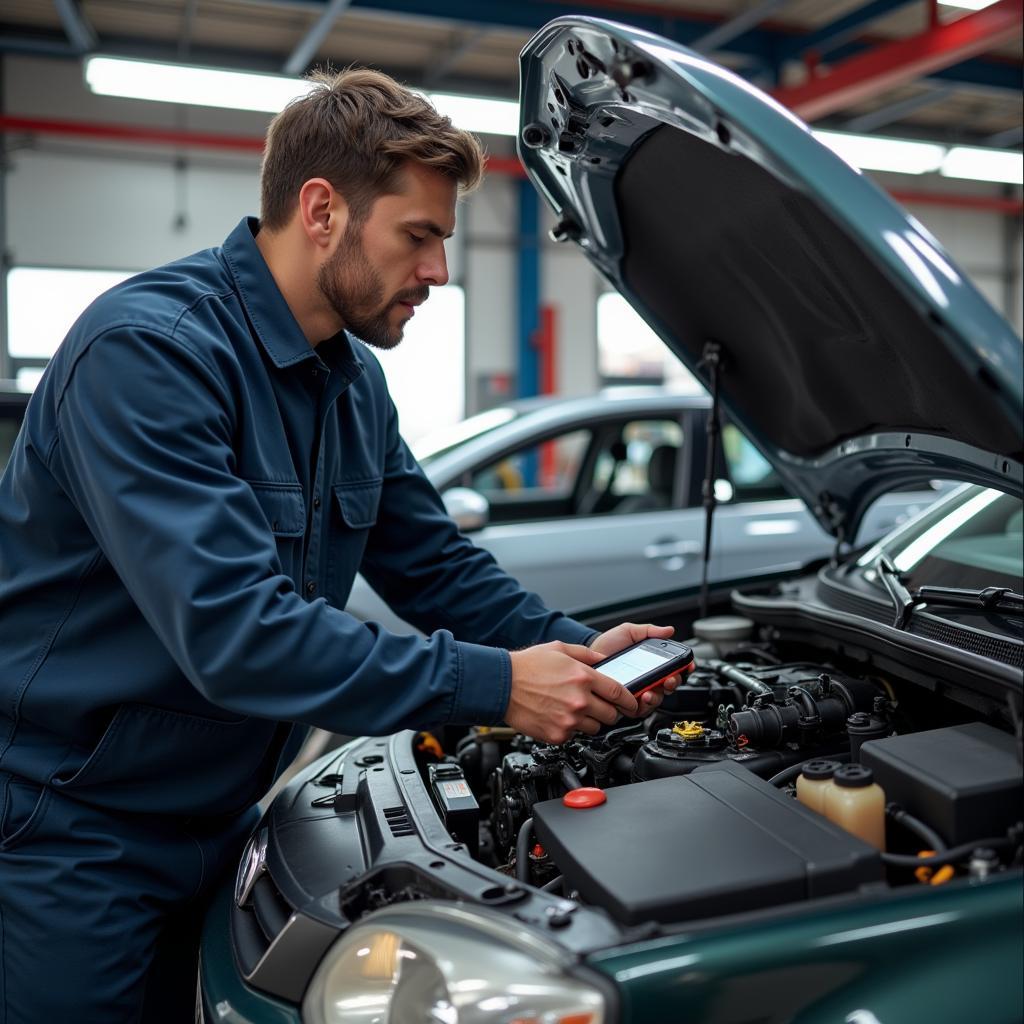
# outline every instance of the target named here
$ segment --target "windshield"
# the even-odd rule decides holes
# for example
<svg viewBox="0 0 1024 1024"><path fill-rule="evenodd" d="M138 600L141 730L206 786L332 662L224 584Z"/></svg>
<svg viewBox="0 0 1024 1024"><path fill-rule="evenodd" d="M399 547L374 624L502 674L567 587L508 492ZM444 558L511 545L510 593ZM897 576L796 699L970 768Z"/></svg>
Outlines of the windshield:
<svg viewBox="0 0 1024 1024"><path fill-rule="evenodd" d="M942 502L907 528L892 535L865 553L858 561L860 567L869 567L882 549L888 553L907 588L911 590L923 585L977 589L1004 586L1020 593L1024 571L1024 507L1020 499L993 489L972 485L963 488L951 500ZM879 586L873 572L865 572L865 578Z"/></svg>
<svg viewBox="0 0 1024 1024"><path fill-rule="evenodd" d="M437 431L432 432L416 441L411 446L413 453L421 465L427 465L437 458L451 451L466 442L515 419L519 413L510 407L499 407L479 414Z"/></svg>

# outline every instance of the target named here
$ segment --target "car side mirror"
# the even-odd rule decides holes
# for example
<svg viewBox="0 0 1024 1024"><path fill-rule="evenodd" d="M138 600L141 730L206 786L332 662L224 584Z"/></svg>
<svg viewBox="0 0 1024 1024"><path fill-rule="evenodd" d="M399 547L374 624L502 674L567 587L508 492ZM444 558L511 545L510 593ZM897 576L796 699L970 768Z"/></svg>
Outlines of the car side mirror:
<svg viewBox="0 0 1024 1024"><path fill-rule="evenodd" d="M487 525L489 520L489 501L480 493L470 488L454 487L445 491L442 498L447 513L464 533L481 529Z"/></svg>

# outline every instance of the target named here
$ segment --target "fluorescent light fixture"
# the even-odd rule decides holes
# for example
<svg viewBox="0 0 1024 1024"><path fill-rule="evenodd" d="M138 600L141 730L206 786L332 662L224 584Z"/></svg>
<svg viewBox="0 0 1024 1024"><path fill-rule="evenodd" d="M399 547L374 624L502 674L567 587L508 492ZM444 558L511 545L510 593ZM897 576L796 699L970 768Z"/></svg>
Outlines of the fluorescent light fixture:
<svg viewBox="0 0 1024 1024"><path fill-rule="evenodd" d="M293 98L306 94L313 86L303 80L284 76L165 63L96 56L87 59L85 65L85 80L94 93L105 95L192 105L277 113Z"/></svg>
<svg viewBox="0 0 1024 1024"><path fill-rule="evenodd" d="M957 146L950 149L943 160L940 172L943 176L966 179L1006 183L1019 185L1024 184L1024 153L986 148Z"/></svg>
<svg viewBox="0 0 1024 1024"><path fill-rule="evenodd" d="M85 78L92 91L102 95L277 114L292 99L306 94L314 87L306 80L287 76L93 55L85 60ZM955 147L949 152L940 144L837 132L815 131L814 136L856 169L918 174L940 171L946 176L1021 184L1021 155L994 149ZM517 136L519 126L519 105L515 101L442 93L425 94L441 113L450 117L456 126L472 132Z"/></svg>
<svg viewBox="0 0 1024 1024"><path fill-rule="evenodd" d="M450 117L455 126L468 131L513 136L518 135L519 125L519 104L515 101L439 93L434 93L427 95L440 114Z"/></svg>
<svg viewBox="0 0 1024 1024"><path fill-rule="evenodd" d="M977 11L992 5L997 0L938 0L939 4L943 6L957 8L964 10Z"/></svg>
<svg viewBox="0 0 1024 1024"><path fill-rule="evenodd" d="M92 56L85 61L85 80L94 93L111 96L270 113L277 113L292 99L307 94L314 86L303 79L286 76L110 57ZM518 132L518 103L511 101L439 93L427 95L441 113L450 117L455 125L468 131L515 136Z"/></svg>
<svg viewBox="0 0 1024 1024"><path fill-rule="evenodd" d="M872 136L824 131L814 131L815 137L854 168L910 174L920 174L937 171L942 164L946 148L937 144Z"/></svg>

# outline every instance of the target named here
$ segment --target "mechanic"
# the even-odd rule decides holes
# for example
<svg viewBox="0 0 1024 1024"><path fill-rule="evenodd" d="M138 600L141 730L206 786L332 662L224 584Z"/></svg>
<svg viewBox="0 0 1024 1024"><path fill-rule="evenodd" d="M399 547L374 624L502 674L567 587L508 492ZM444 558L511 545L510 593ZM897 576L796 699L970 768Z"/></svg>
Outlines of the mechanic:
<svg viewBox="0 0 1024 1024"><path fill-rule="evenodd" d="M403 441L381 367L366 345L391 349L429 290L448 281L443 241L454 231L457 196L479 184L484 163L478 143L418 96L376 71L314 76L314 88L271 122L261 174L261 221L246 218L219 247L139 275L102 296L78 319L42 377L0 488L0 987L4 1022L190 1020L194 1004L199 924L211 890L236 859L256 819L255 803L294 755L309 725L356 736L443 724L498 723L551 742L654 707L660 695L636 699L590 666L636 639L670 636L671 628L626 624L600 635L542 604L460 534ZM342 611L357 570L426 637L393 635Z"/></svg>

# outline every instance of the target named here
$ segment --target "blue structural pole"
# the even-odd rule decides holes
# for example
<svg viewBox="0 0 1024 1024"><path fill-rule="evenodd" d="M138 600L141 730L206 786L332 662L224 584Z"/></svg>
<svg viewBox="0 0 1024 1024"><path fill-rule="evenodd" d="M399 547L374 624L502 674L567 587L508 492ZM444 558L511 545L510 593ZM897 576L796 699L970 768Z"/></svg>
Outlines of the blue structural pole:
<svg viewBox="0 0 1024 1024"><path fill-rule="evenodd" d="M534 345L534 338L539 325L540 287L540 257L538 240L539 220L539 197L529 180L520 180L518 184L519 223L518 228L518 298L519 306L518 329L517 389L519 397L530 397L538 394L538 355Z"/></svg>
<svg viewBox="0 0 1024 1024"><path fill-rule="evenodd" d="M537 395L539 391L538 353L534 342L539 326L540 293L539 196L528 180L520 180L518 184L518 299L519 307L518 330L517 389L519 397L531 397ZM524 485L528 487L537 486L538 460L536 451L530 449L522 459L521 471Z"/></svg>

